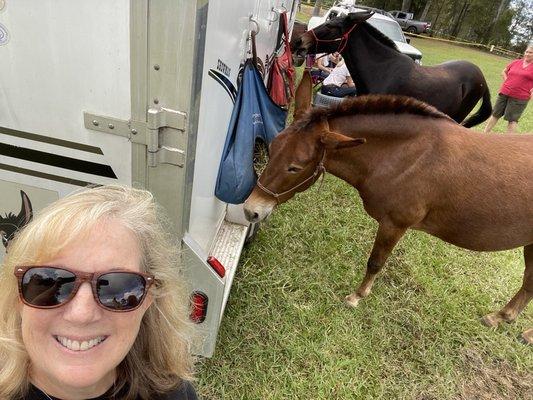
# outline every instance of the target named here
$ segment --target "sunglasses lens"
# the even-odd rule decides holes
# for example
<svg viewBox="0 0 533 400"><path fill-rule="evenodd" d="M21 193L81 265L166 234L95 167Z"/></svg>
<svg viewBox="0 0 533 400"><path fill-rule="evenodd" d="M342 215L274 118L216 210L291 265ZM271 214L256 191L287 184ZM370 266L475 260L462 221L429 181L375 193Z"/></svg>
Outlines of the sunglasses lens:
<svg viewBox="0 0 533 400"><path fill-rule="evenodd" d="M32 305L46 307L61 304L67 300L75 286L75 275L68 271L60 269L54 268L39 267L29 269L24 275L22 279L22 295L25 301Z"/></svg>
<svg viewBox="0 0 533 400"><path fill-rule="evenodd" d="M105 307L114 310L126 311L137 307L141 302L145 294L146 282L143 276L132 273L122 272L111 272L100 276L97 283L97 292L100 303Z"/></svg>

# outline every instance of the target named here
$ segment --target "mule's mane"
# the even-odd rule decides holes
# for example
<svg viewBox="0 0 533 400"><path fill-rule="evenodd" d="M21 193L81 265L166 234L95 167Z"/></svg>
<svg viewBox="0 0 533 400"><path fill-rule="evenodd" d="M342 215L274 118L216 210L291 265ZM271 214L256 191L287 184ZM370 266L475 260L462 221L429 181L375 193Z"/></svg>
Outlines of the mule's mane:
<svg viewBox="0 0 533 400"><path fill-rule="evenodd" d="M386 46L391 48L398 52L399 52L396 45L392 39L391 39L376 28L366 21L362 22L360 28L365 28L368 32L368 33L378 40L378 41ZM356 31L355 34L357 34Z"/></svg>
<svg viewBox="0 0 533 400"><path fill-rule="evenodd" d="M450 117L431 106L423 102L407 96L391 95L379 95L373 94L344 100L336 106L326 108L320 107L316 107L307 112L301 119L295 122L296 128L303 128L312 123L318 122L327 119L338 117L360 115L369 115L373 114L382 115L391 114L402 115L406 114L423 116L453 121Z"/></svg>

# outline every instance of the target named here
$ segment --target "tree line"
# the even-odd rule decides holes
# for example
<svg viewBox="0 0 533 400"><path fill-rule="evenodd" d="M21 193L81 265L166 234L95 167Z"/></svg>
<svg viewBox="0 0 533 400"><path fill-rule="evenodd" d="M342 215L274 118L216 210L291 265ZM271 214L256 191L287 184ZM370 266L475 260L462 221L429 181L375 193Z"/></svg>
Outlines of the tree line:
<svg viewBox="0 0 533 400"><path fill-rule="evenodd" d="M386 10L400 10L414 13L414 19L431 22L431 36L451 37L466 41L498 46L521 53L533 39L533 0L360 0L355 3ZM335 2L331 0L316 0L312 3L328 9Z"/></svg>

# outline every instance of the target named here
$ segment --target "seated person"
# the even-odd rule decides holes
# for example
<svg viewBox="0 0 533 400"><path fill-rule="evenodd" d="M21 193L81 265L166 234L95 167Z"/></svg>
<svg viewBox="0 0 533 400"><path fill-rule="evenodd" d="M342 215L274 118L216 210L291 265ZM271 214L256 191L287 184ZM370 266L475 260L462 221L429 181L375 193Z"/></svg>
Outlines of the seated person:
<svg viewBox="0 0 533 400"><path fill-rule="evenodd" d="M328 77L324 79L321 91L322 94L335 97L356 96L356 90L355 85L350 75L346 65L342 60L337 66L333 69Z"/></svg>
<svg viewBox="0 0 533 400"><path fill-rule="evenodd" d="M340 53L336 52L331 54L323 54L317 55L317 59L316 64L318 71L317 70L318 75L322 80L326 78L341 60Z"/></svg>
<svg viewBox="0 0 533 400"><path fill-rule="evenodd" d="M197 400L197 395L189 382L192 374L192 359L189 351L191 326L188 316L189 303L187 290L177 268L178 254L162 227L162 220L150 192L117 185L110 185L80 190L51 204L18 233L10 244L0 271L0 312L3 317L0 321L0 400L74 400L78 399L109 400Z"/></svg>

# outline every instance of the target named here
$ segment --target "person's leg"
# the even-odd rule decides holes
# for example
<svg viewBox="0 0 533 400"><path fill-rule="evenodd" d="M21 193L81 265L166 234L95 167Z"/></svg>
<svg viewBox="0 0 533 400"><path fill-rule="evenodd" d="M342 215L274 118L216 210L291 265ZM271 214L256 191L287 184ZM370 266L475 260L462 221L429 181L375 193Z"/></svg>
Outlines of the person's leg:
<svg viewBox="0 0 533 400"><path fill-rule="evenodd" d="M356 89L355 87L351 87L343 86L344 87L340 87L338 91L339 95L338 97L340 97L355 96L357 93Z"/></svg>
<svg viewBox="0 0 533 400"><path fill-rule="evenodd" d="M325 95L332 96L336 97L335 93L336 86L334 85L322 85L321 92L321 93Z"/></svg>
<svg viewBox="0 0 533 400"><path fill-rule="evenodd" d="M508 124L506 133L508 134L512 134L516 133L518 123L514 121L510 122Z"/></svg>
<svg viewBox="0 0 533 400"><path fill-rule="evenodd" d="M334 86L336 85L327 85L322 87L321 92L323 94L334 97L342 97L346 96L346 91L344 90L345 88Z"/></svg>
<svg viewBox="0 0 533 400"><path fill-rule="evenodd" d="M508 96L503 95L499 93L495 104L493 110L491 117L490 117L484 130L484 133L490 133L497 122L504 114L507 102Z"/></svg>
<svg viewBox="0 0 533 400"><path fill-rule="evenodd" d="M508 121L507 134L513 134L517 132L517 128L518 122L522 114L526 108L528 100L524 100L512 98L509 98L505 111L504 120Z"/></svg>
<svg viewBox="0 0 533 400"><path fill-rule="evenodd" d="M496 124L499 119L491 115L488 120L484 130L484 133L490 133Z"/></svg>

